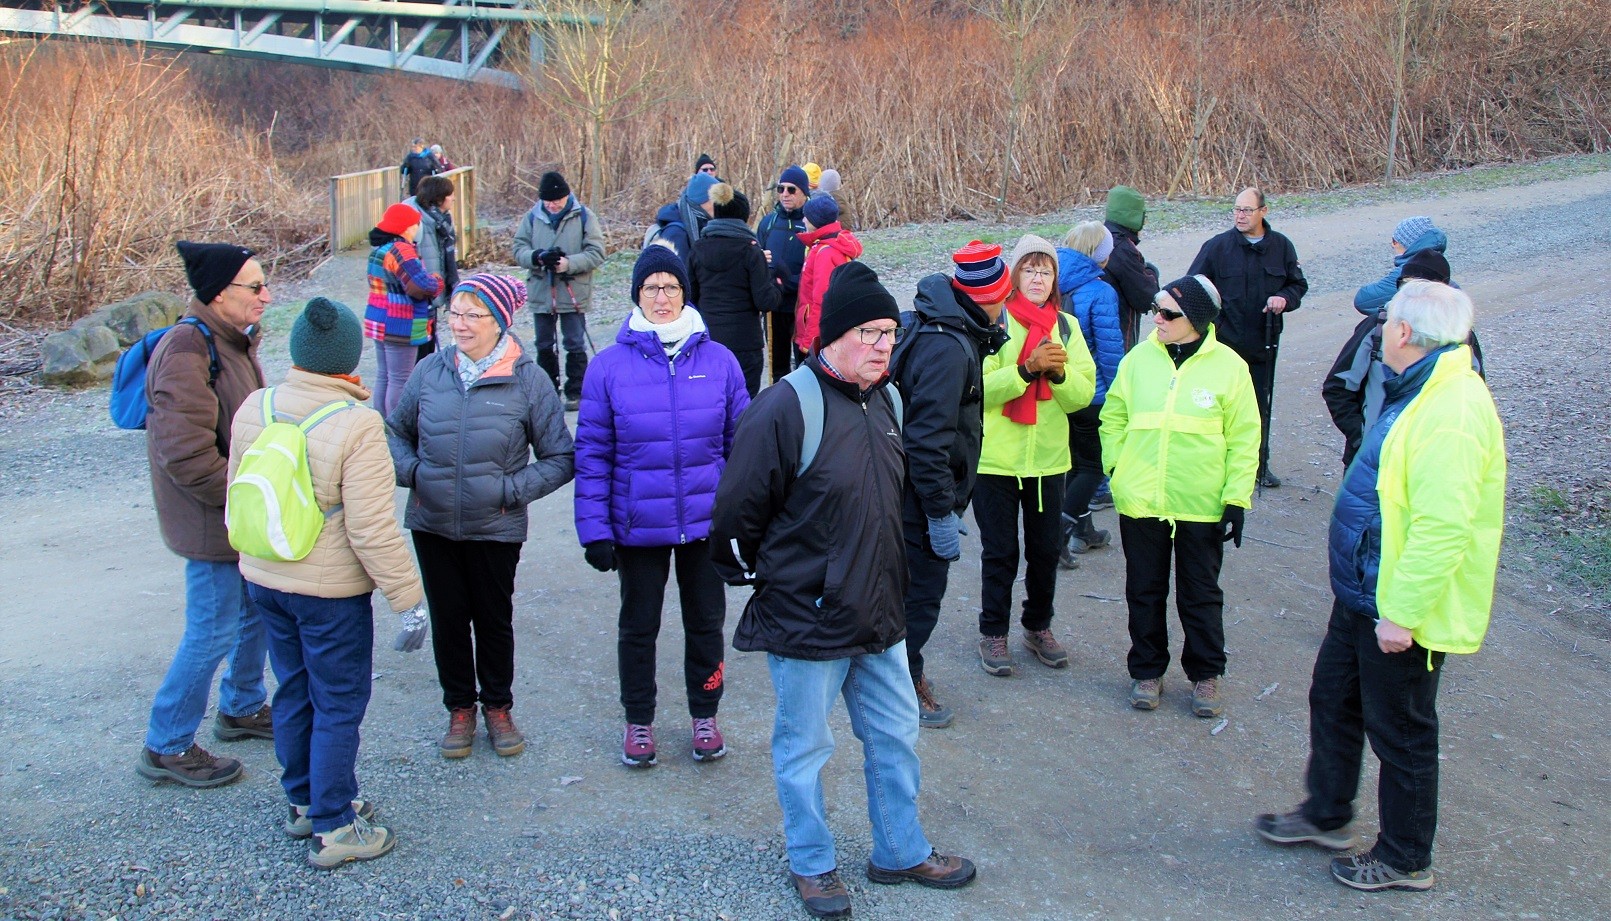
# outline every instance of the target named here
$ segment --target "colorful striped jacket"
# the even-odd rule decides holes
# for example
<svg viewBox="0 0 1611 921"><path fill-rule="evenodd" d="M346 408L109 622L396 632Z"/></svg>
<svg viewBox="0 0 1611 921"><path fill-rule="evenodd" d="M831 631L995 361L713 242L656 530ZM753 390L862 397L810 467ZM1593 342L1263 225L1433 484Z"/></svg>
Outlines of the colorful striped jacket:
<svg viewBox="0 0 1611 921"><path fill-rule="evenodd" d="M367 338L399 344L421 345L429 340L433 298L442 292L443 282L440 276L428 272L419 258L415 246L400 237L385 235L386 239L374 247L368 261L369 294L364 317L364 334ZM372 244L381 238L372 232Z"/></svg>

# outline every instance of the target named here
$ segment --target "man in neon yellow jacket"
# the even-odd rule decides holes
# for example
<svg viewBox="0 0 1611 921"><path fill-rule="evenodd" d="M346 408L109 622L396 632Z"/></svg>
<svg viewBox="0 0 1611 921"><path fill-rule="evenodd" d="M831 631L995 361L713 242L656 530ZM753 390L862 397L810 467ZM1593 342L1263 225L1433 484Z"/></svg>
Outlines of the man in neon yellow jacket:
<svg viewBox="0 0 1611 921"><path fill-rule="evenodd" d="M1172 562L1177 582L1177 606L1185 639L1180 665L1193 685L1192 710L1198 717L1218 717L1224 710L1218 682L1226 669L1222 592L1218 584L1226 539L1240 544L1244 510L1250 507L1257 467L1261 428L1258 407L1247 366L1237 353L1218 341L1213 322L1221 307L1218 292L1205 276L1188 276L1167 284L1155 298L1154 332L1122 359L1101 413L1102 457L1109 473L1126 561L1126 589L1132 645L1126 661L1132 684L1129 702L1138 710L1156 710L1170 658L1167 619L1167 599Z"/></svg>
<svg viewBox="0 0 1611 921"><path fill-rule="evenodd" d="M1259 815L1254 827L1262 837L1279 844L1312 843L1339 851L1358 841L1350 827L1366 737L1382 762L1378 793L1381 832L1369 852L1332 860L1333 878L1357 890L1429 889L1435 884L1431 854L1437 819L1438 739L1436 696L1446 654L1477 652L1488 627L1503 523L1506 470L1503 432L1491 395L1472 365L1467 341L1474 314L1469 296L1444 284L1419 281L1406 284L1388 304L1383 334L1384 363L1398 375L1385 384L1385 405L1349 467L1332 514L1330 533L1331 580L1336 599L1314 669L1310 700L1311 755L1305 776L1309 797L1291 813Z"/></svg>
<svg viewBox="0 0 1611 921"><path fill-rule="evenodd" d="M1005 345L983 361L983 438L972 504L982 543L979 660L987 674L1011 676L1015 666L1007 645L1013 589L1020 559L1019 523L1022 516L1025 594L1022 609L1023 642L1041 663L1054 669L1068 666L1068 654L1051 632L1061 529L1064 476L1071 467L1067 414L1088 406L1095 392L1095 367L1076 320L1059 309L1056 250L1044 239L1029 233L1017 243L1011 258L1011 288L1001 318L1009 337Z"/></svg>

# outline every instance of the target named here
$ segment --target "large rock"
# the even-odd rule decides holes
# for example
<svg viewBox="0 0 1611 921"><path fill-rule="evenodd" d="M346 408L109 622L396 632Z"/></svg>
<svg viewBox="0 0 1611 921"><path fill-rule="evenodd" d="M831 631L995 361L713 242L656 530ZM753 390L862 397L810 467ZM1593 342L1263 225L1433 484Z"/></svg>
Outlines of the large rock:
<svg viewBox="0 0 1611 921"><path fill-rule="evenodd" d="M188 302L183 297L167 292L149 291L101 308L75 322L68 330L47 337L42 344L43 362L40 379L43 385L78 387L92 386L110 381L118 358L122 351L154 330L173 325L184 313Z"/></svg>

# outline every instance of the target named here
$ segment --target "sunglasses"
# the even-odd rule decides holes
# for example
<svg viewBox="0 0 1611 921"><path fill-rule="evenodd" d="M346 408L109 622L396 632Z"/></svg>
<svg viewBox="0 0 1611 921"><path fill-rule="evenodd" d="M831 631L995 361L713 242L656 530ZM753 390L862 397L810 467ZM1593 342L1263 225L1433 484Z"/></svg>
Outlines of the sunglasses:
<svg viewBox="0 0 1611 921"><path fill-rule="evenodd" d="M798 194L800 190L796 186L785 184L781 184L776 187L776 191L780 193L791 194Z"/></svg>
<svg viewBox="0 0 1611 921"><path fill-rule="evenodd" d="M265 281L249 284L229 282L227 286L241 287L252 292L253 296L260 295L263 290L269 287L268 281L264 280Z"/></svg>
<svg viewBox="0 0 1611 921"><path fill-rule="evenodd" d="M1184 318L1185 314L1183 312L1172 310L1160 306L1156 308L1158 313L1168 321L1172 321Z"/></svg>

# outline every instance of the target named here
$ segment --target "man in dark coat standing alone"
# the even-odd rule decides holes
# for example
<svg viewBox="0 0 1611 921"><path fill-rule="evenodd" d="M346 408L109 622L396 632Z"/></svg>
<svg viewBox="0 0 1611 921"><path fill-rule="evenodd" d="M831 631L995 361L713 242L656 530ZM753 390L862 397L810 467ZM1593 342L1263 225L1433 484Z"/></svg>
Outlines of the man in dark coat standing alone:
<svg viewBox="0 0 1611 921"><path fill-rule="evenodd" d="M1280 480L1269 469L1269 444L1276 359L1285 313L1298 309L1308 288L1294 247L1288 238L1272 229L1265 220L1269 209L1263 192L1250 186L1237 196L1233 209L1233 227L1205 242L1186 274L1208 276L1222 296L1223 304L1216 326L1219 341L1231 347L1248 365L1262 421L1258 485L1269 488L1280 487Z"/></svg>

